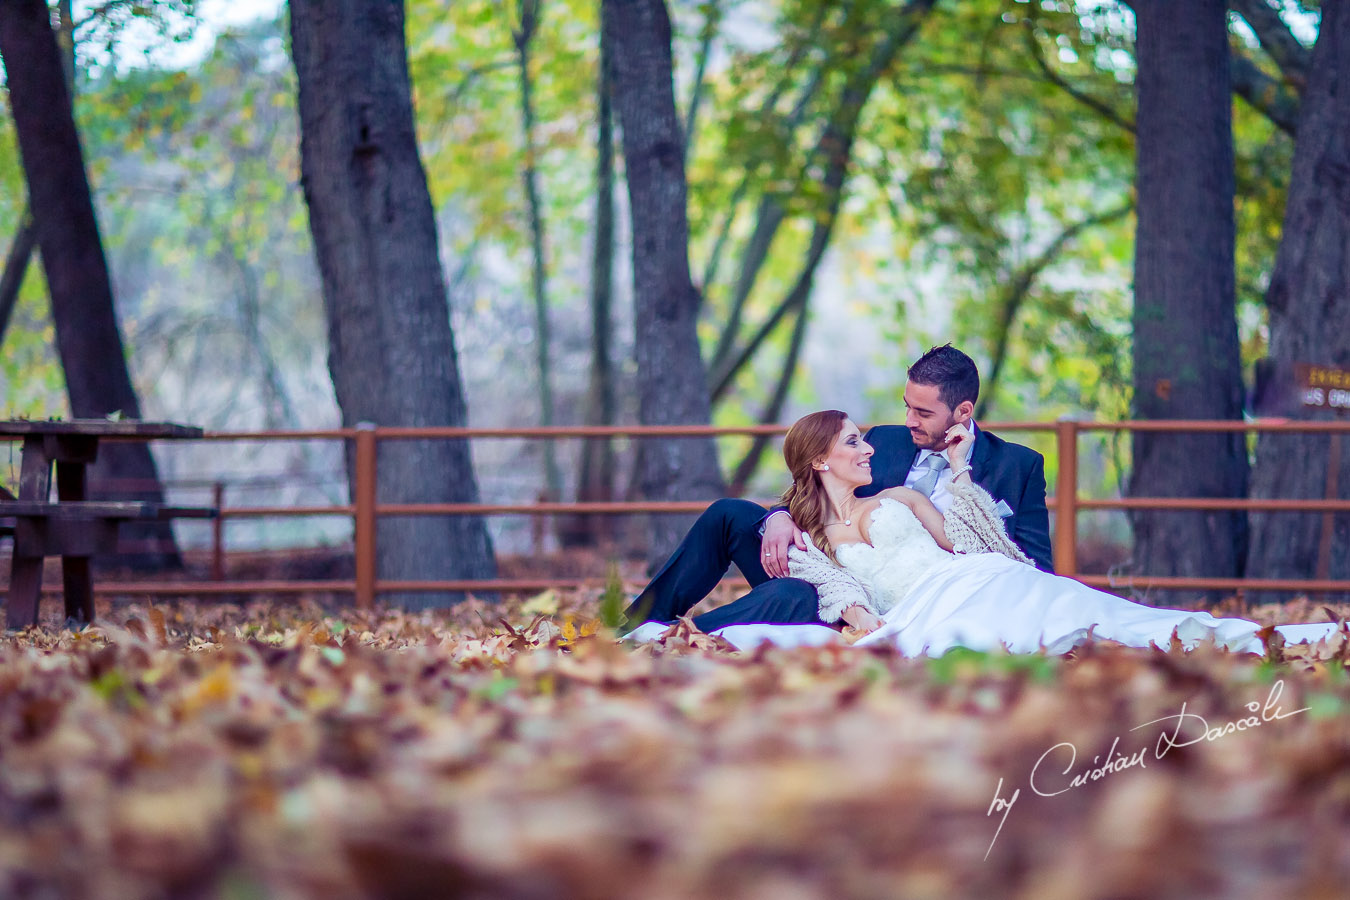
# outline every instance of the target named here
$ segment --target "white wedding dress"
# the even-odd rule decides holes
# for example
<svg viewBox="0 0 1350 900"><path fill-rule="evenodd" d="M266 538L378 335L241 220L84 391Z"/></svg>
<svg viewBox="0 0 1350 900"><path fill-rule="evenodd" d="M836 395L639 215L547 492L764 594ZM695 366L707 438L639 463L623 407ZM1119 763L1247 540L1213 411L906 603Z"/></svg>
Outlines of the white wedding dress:
<svg viewBox="0 0 1350 900"><path fill-rule="evenodd" d="M1069 578L1052 575L998 553L952 554L942 549L905 504L886 497L870 516L869 543L844 544L835 550L839 564L866 592L859 599L882 618L882 626L856 642L855 646L892 645L906 656L940 655L955 647L1028 653L1042 650L1057 655L1095 637L1132 646L1168 648L1174 632L1187 650L1208 639L1230 650L1263 653L1256 622L1236 618L1217 618L1205 612L1154 608L1097 591ZM786 646L843 643L840 633L824 625L746 625L730 625L714 632L744 650L765 642ZM1336 623L1278 626L1278 630L1290 644L1318 640L1336 632ZM630 634L630 640L653 640L668 626L648 622Z"/></svg>

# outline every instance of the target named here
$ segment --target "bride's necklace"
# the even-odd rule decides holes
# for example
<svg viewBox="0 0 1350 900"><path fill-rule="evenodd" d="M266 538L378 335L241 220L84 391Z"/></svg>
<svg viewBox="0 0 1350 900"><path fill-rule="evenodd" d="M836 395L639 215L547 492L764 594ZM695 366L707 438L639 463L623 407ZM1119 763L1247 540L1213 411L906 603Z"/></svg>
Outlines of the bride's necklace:
<svg viewBox="0 0 1350 900"><path fill-rule="evenodd" d="M851 526L851 514L847 519L837 512L836 515L839 521L827 523L825 527L841 524L845 526Z"/></svg>

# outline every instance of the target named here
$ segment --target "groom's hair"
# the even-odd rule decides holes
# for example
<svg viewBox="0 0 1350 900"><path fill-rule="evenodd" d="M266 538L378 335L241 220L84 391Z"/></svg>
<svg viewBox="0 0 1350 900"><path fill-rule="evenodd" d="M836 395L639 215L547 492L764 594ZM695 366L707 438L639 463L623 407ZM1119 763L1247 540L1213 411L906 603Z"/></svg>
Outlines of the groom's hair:
<svg viewBox="0 0 1350 900"><path fill-rule="evenodd" d="M964 401L976 402L979 391L979 375L974 360L948 343L930 349L909 367L907 374L909 380L919 384L939 387L939 400L953 410Z"/></svg>

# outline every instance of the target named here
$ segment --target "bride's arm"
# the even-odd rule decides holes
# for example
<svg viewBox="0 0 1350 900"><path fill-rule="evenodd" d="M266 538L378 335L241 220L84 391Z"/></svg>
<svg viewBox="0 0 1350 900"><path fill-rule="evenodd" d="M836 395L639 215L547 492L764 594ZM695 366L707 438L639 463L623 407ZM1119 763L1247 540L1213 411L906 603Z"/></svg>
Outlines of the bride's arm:
<svg viewBox="0 0 1350 900"><path fill-rule="evenodd" d="M998 515L993 498L981 487L972 483L958 483L952 486L953 501L945 516L946 530L958 553L998 553L1031 565L1036 565L1008 536L1002 517Z"/></svg>
<svg viewBox="0 0 1350 900"><path fill-rule="evenodd" d="M832 623L842 618L855 627L862 627L858 622L866 622L865 616L877 616L877 610L864 585L851 574L833 562L808 540L806 551L793 546L789 547L789 574L812 584L817 590L819 601L818 614L822 622Z"/></svg>
<svg viewBox="0 0 1350 900"><path fill-rule="evenodd" d="M954 551L954 546L946 533L944 516L924 494L905 487L897 487L881 492L876 496L894 499L906 505L924 527L933 537L941 548L950 552Z"/></svg>
<svg viewBox="0 0 1350 900"><path fill-rule="evenodd" d="M883 624L880 618L861 604L855 604L843 610L841 617L848 625L862 632L869 633L878 628Z"/></svg>

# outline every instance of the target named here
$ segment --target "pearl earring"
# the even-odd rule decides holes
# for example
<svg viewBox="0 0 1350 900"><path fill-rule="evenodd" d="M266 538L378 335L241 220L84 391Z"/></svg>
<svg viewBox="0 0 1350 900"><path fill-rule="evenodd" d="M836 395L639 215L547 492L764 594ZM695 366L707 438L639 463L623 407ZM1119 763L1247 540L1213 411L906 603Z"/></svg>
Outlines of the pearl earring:
<svg viewBox="0 0 1350 900"><path fill-rule="evenodd" d="M828 464L824 464L822 468L822 471L829 471L830 468Z"/></svg>

